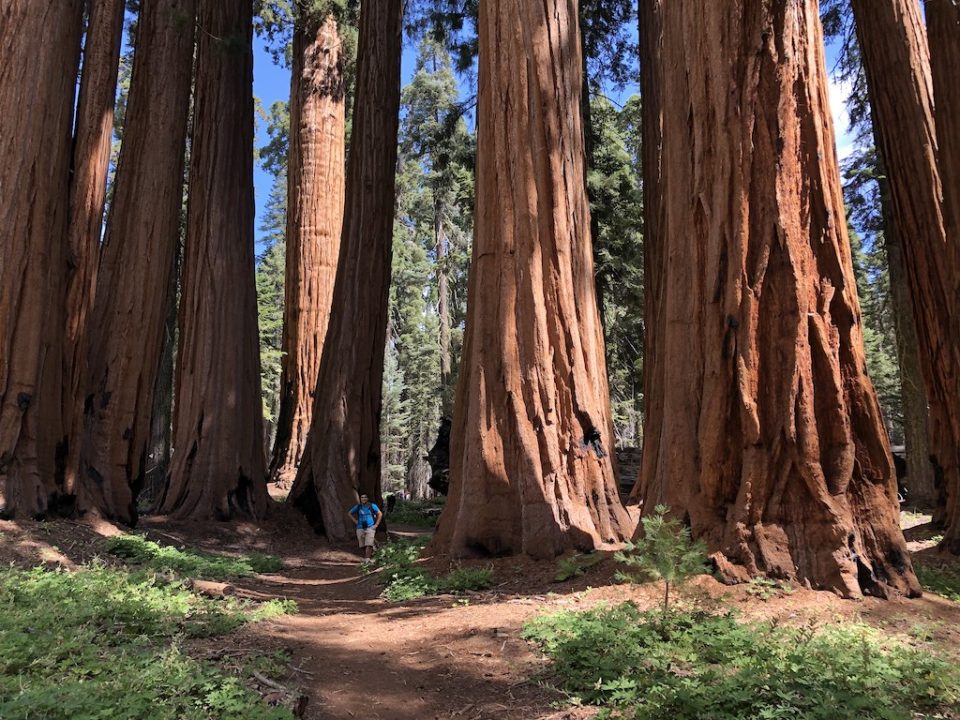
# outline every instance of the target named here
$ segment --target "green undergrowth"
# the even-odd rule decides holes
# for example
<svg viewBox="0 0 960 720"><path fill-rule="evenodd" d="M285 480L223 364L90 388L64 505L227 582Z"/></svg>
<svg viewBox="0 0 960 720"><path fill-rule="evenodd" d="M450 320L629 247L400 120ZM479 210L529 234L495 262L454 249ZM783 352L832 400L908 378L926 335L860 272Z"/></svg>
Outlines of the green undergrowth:
<svg viewBox="0 0 960 720"><path fill-rule="evenodd" d="M184 649L186 639L222 635L243 625L294 611L297 606L288 600L256 604L234 598L217 600L201 597L187 590L182 583L144 572L133 573L96 563L73 571L36 568L32 570L0 569L0 718L7 720L104 720L110 718L148 720L289 720L293 716L286 710L265 706L257 694L243 685L244 673L229 672L214 663L191 658ZM249 659L262 671L276 671L277 659L257 657Z"/></svg>
<svg viewBox="0 0 960 720"><path fill-rule="evenodd" d="M460 567L441 577L436 577L417 564L421 550L427 542L426 538L389 543L379 547L365 569L371 572L379 569L384 588L383 597L392 602L402 602L433 595L486 589L493 583L493 572L491 568Z"/></svg>
<svg viewBox="0 0 960 720"><path fill-rule="evenodd" d="M732 614L711 614L704 612L643 612L630 603L583 612L562 612L537 618L526 625L523 636L536 642L553 661L554 682L576 702L603 706L600 717L639 720L715 720L793 718L808 720L909 720L915 717L953 717L946 713L960 702L960 673L952 664L927 651L891 642L876 630L858 623L817 627L778 627L770 623L743 624Z"/></svg>
<svg viewBox="0 0 960 720"><path fill-rule="evenodd" d="M239 557L233 557L206 553L190 549L180 549L169 546L162 546L140 535L118 535L108 539L105 544L105 551L128 562L159 571L168 571L190 577L220 580L250 576L257 573L276 572L281 568L281 562L277 557L255 553Z"/></svg>
<svg viewBox="0 0 960 720"><path fill-rule="evenodd" d="M924 589L942 596L954 602L960 602L960 566L956 565L950 566L936 565L915 561L914 568L918 579Z"/></svg>
<svg viewBox="0 0 960 720"><path fill-rule="evenodd" d="M394 508L387 517L388 522L392 524L431 528L435 527L440 512L444 507L446 498L440 497L420 500L398 500Z"/></svg>

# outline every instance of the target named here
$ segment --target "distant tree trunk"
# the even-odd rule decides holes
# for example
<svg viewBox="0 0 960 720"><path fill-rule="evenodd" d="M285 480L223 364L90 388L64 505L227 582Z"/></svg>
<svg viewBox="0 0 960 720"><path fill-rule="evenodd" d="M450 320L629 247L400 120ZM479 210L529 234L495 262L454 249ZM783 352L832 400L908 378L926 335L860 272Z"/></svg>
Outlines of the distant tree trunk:
<svg viewBox="0 0 960 720"><path fill-rule="evenodd" d="M437 545L455 555L520 553L547 559L571 548L589 550L624 539L634 528L619 500L610 454L614 447L602 330L597 309L585 179L584 135L581 120L582 68L576 2L548 0L542 3L480 3L480 74L476 219L465 337L451 439L450 494L436 537Z"/></svg>
<svg viewBox="0 0 960 720"><path fill-rule="evenodd" d="M144 481L151 434L151 418L163 343L169 289L179 237L185 147L193 57L195 17L195 0L142 0L137 39L121 149L102 252L90 336L81 468L81 508L131 525L137 520L136 497Z"/></svg>
<svg viewBox="0 0 960 720"><path fill-rule="evenodd" d="M438 199L434 200L434 230L437 261L436 266L436 274L438 289L438 302L441 380L441 415L452 413L453 405L453 390L451 386L452 368L451 345L451 324L449 302L449 270L448 266L449 248L449 241L444 228L444 204ZM435 187L435 194L440 195L440 189Z"/></svg>
<svg viewBox="0 0 960 720"><path fill-rule="evenodd" d="M658 341L665 335L663 279L666 271L662 249L665 206L662 191L663 71L662 44L663 22L662 0L640 0L638 10L640 57L642 171L643 202L644 282L643 394L644 416L641 463L655 463L660 451L663 413L662 359L658 353ZM642 490L639 476L630 496L630 502L639 502ZM656 469L652 466L644 471L652 477ZM650 424L654 417L658 424ZM654 506L660 500L653 499Z"/></svg>
<svg viewBox="0 0 960 720"><path fill-rule="evenodd" d="M877 399L866 373L860 319L831 120L817 3L806 0L747 0L739 5L673 0L663 6L663 190L665 221L661 236L664 331L655 341L663 360L653 381L663 383L663 404L647 422L662 433L655 457L644 456L641 490L646 514L662 500L712 549L719 573L730 581L762 573L801 580L846 596L920 593L899 526L893 466Z"/></svg>
<svg viewBox="0 0 960 720"><path fill-rule="evenodd" d="M61 402L63 313L64 249L69 209L69 174L74 88L78 65L83 3L79 0L5 0L0 7L0 517L42 516L55 509L61 499L64 453Z"/></svg>
<svg viewBox="0 0 960 720"><path fill-rule="evenodd" d="M361 491L380 501L381 460L379 430L395 203L395 177L399 112L402 0L367 0L361 6L355 112L353 118L343 230L330 322L319 372L312 422L305 451L289 498L332 540L342 540L352 534L345 513Z"/></svg>
<svg viewBox="0 0 960 720"><path fill-rule="evenodd" d="M70 189L70 215L67 242L66 301L66 322L64 340L64 423L67 434L67 450L64 485L69 492L76 492L82 430L87 362L87 326L93 310L109 161L112 143L114 107L125 6L124 0L91 0L84 50L74 143L72 177Z"/></svg>
<svg viewBox="0 0 960 720"><path fill-rule="evenodd" d="M294 32L290 117L283 351L279 409L270 478L287 488L292 483L301 460L311 422L316 383L330 315L343 221L345 171L345 85L341 43L335 18L331 16L319 23L308 20Z"/></svg>
<svg viewBox="0 0 960 720"><path fill-rule="evenodd" d="M198 10L200 27L196 71L187 228L181 291L174 419L174 453L170 481L159 510L179 518L228 520L237 516L262 519L268 510L262 424L254 250L252 43L252 0L200 0Z"/></svg>
<svg viewBox="0 0 960 720"><path fill-rule="evenodd" d="M946 492L946 504L936 515L948 527L943 543L960 553L960 470L957 453L960 442L960 330L960 239L948 236L942 211L943 189L937 163L937 133L934 124L934 99L926 34L920 10L916 0L853 0L852 5L865 69L876 135L889 180L893 218L900 234L907 277L911 291L922 366L931 410L931 452L940 468ZM955 66L948 69L947 84L956 83ZM937 105L937 116L950 113L949 104Z"/></svg>
<svg viewBox="0 0 960 720"><path fill-rule="evenodd" d="M920 362L920 351L903 256L903 249L898 230L892 216L889 184L885 176L885 171L881 171L880 181L884 221L884 242L887 258L891 302L896 332L897 353L900 372L906 463L907 506L931 509L937 504L938 496L933 469L930 459L928 407Z"/></svg>
<svg viewBox="0 0 960 720"><path fill-rule="evenodd" d="M956 358L960 351L960 269L960 83L957 79L957 70L960 65L960 5L954 0L926 0L926 8L938 147L938 166L942 182L944 223L949 255L945 260L948 264L948 290L958 302L953 309L954 333L951 337ZM950 409L946 418L940 412L940 441L935 451L943 472L943 504L937 515L946 528L944 545L956 554L960 554L960 359L956 359L953 365L952 404L942 405L939 409Z"/></svg>

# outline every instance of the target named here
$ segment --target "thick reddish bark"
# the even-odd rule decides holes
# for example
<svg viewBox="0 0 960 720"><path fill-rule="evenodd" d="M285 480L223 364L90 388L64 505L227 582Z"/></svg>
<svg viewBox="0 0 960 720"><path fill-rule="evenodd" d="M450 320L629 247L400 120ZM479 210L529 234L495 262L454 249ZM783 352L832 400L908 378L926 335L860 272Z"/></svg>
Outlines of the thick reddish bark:
<svg viewBox="0 0 960 720"><path fill-rule="evenodd" d="M455 555L520 553L547 559L571 548L590 550L630 536L634 526L619 500L610 454L614 445L601 326L596 301L585 172L584 136L581 121L582 70L577 1L547 0L542 3L502 3L487 1L480 3L480 28L476 222L468 300L468 314L451 439L450 492L435 543Z"/></svg>
<svg viewBox="0 0 960 720"><path fill-rule="evenodd" d="M663 383L663 407L647 423L662 433L655 457L644 457L641 493L646 514L663 501L709 545L720 572L732 580L761 573L799 580L849 596L919 592L899 525L892 463L876 397L866 374L860 320L830 114L817 3L806 0L746 0L739 4L675 0L663 6L663 192L666 219L661 238L664 321L656 343L664 358L653 381Z"/></svg>
<svg viewBox="0 0 960 720"><path fill-rule="evenodd" d="M74 140L72 177L70 189L70 212L67 249L66 294L66 321L64 339L64 424L68 435L64 487L75 492L79 463L87 363L87 327L93 308L106 189L106 180L112 141L114 109L125 5L124 0L93 0L88 3L89 17L86 34Z"/></svg>
<svg viewBox="0 0 960 720"><path fill-rule="evenodd" d="M270 478L286 487L294 480L310 427L318 372L326 335L335 280L343 220L345 165L344 71L340 37L334 16L319 23L307 21L294 33L290 117L283 352L280 403Z"/></svg>
<svg viewBox="0 0 960 720"><path fill-rule="evenodd" d="M268 510L263 442L255 281L254 240L252 53L252 0L199 0L199 22L186 242L184 252L176 378L173 461L169 485L160 510L180 518L225 520L238 516L262 518ZM157 301L160 315L164 305Z"/></svg>
<svg viewBox="0 0 960 720"><path fill-rule="evenodd" d="M179 236L185 147L194 46L195 0L146 0L142 1L123 140L103 247L90 338L81 467L81 508L130 524L136 521L136 495L143 482L151 430L150 422L168 307L166 300Z"/></svg>
<svg viewBox="0 0 960 720"><path fill-rule="evenodd" d="M649 419L663 419L663 388L660 381L662 356L658 352L658 340L664 333L663 268L662 237L664 222L664 203L661 184L663 101L662 33L663 29L662 0L640 0L638 16L639 24L642 152L642 179L644 210L644 272L645 288L643 358L644 425L642 462L654 462L659 454L661 424L652 425ZM630 503L639 501L641 484L639 476L630 496Z"/></svg>
<svg viewBox="0 0 960 720"><path fill-rule="evenodd" d="M960 353L960 286L960 83L957 78L957 70L960 65L960 6L953 0L926 0L926 7L938 146L938 166L942 183L944 221L949 255L940 260L947 265L948 292L957 302L952 308L953 334L945 336L944 341L954 343L954 362L952 366L952 403L941 407L949 408L949 418L942 419L940 441L935 451L943 471L945 504L938 514L946 527L944 543L953 553L960 554L960 361L957 357Z"/></svg>
<svg viewBox="0 0 960 720"><path fill-rule="evenodd" d="M0 516L43 516L59 501L64 457L61 399L62 362L64 251L69 205L68 195L72 113L82 25L82 0L5 0L0 6Z"/></svg>
<svg viewBox="0 0 960 720"><path fill-rule="evenodd" d="M346 203L339 259L329 326L319 370L312 425L290 499L331 539L342 540L353 534L345 514L361 491L379 500L381 462L379 432L388 293L390 281L394 211L400 81L402 0L366 0L361 7L356 95L346 186Z"/></svg>
<svg viewBox="0 0 960 720"><path fill-rule="evenodd" d="M958 240L947 235L942 208L943 189L937 162L937 134L934 122L934 99L926 34L919 5L915 0L853 0L852 4L867 82L876 135L890 186L892 216L900 234L908 283L911 291L923 373L931 410L931 451L940 468L947 493L947 506L937 514L949 528L944 542L960 552L960 468L956 452L960 444L960 322L960 272ZM950 68L950 81L955 83L955 66Z"/></svg>

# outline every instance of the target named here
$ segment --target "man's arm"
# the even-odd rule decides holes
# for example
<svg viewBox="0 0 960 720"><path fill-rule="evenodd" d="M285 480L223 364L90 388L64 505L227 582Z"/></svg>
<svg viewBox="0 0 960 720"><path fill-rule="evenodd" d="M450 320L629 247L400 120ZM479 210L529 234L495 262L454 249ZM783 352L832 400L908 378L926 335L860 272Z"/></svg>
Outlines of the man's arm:
<svg viewBox="0 0 960 720"><path fill-rule="evenodd" d="M353 511L353 507L348 513L348 516L356 527L357 523L358 525L359 519L359 515L354 515Z"/></svg>
<svg viewBox="0 0 960 720"><path fill-rule="evenodd" d="M375 529L378 527L383 517L383 513L376 505L377 512L373 528Z"/></svg>

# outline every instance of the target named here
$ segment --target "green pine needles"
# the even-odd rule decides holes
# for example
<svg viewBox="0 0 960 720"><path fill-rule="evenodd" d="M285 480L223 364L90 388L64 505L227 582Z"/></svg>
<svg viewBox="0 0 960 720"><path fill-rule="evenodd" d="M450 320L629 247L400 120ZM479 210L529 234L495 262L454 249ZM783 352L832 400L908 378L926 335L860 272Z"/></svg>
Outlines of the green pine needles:
<svg viewBox="0 0 960 720"><path fill-rule="evenodd" d="M636 542L628 542L623 550L615 554L615 559L627 566L628 570L618 573L618 579L633 582L664 582L664 593L662 612L665 620L669 612L671 589L679 586L692 577L705 571L706 551L704 543L691 540L690 531L674 518L668 517L669 508L664 505L657 505L654 515L642 518L643 537Z"/></svg>

